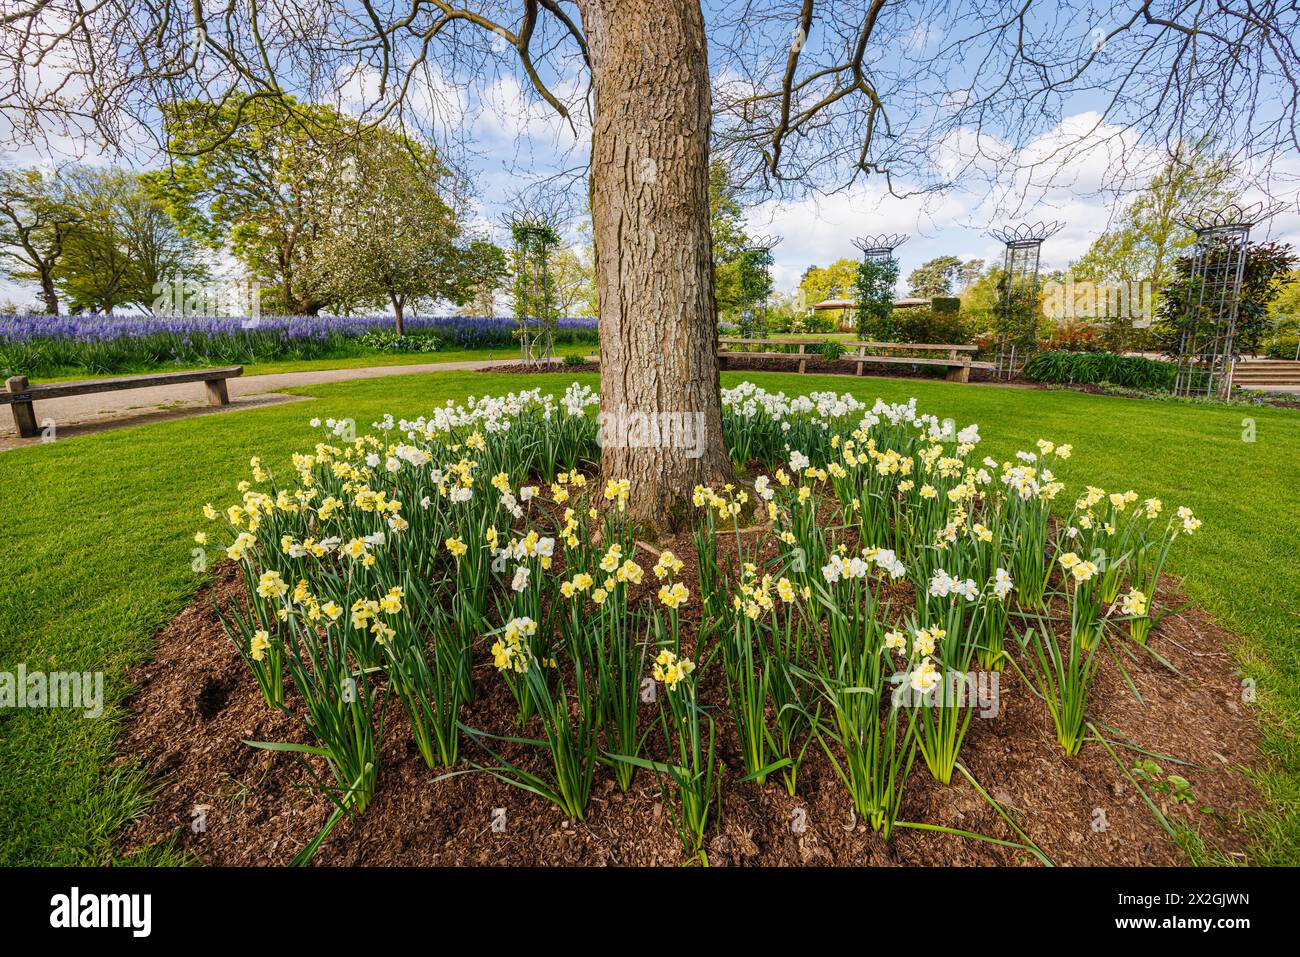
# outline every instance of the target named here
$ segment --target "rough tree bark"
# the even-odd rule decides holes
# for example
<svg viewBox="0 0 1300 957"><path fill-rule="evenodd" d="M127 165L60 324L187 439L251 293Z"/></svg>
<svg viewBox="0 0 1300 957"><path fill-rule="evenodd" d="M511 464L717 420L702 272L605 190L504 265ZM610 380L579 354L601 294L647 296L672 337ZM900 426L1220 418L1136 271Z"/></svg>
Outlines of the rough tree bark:
<svg viewBox="0 0 1300 957"><path fill-rule="evenodd" d="M713 271L708 216L708 157L711 109L706 37L699 0L579 0L583 26L590 52L595 110L592 144L591 203L600 322L602 474L631 481L631 512L655 524L673 524L696 484L723 481L730 470L722 438Z"/></svg>
<svg viewBox="0 0 1300 957"><path fill-rule="evenodd" d="M47 268L42 268L38 270L46 313L57 316L59 312L59 301L51 270Z"/></svg>

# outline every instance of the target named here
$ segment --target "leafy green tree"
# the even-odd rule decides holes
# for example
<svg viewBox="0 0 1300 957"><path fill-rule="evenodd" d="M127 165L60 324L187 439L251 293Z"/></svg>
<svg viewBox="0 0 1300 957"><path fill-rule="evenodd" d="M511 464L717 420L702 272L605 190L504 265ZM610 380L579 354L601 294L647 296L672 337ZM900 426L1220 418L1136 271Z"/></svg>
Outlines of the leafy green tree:
<svg viewBox="0 0 1300 957"><path fill-rule="evenodd" d="M502 288L509 274L509 259L506 251L496 244L484 239L473 239L467 246L462 266L471 295L461 311L461 315L489 316L494 315L497 292Z"/></svg>
<svg viewBox="0 0 1300 957"><path fill-rule="evenodd" d="M1300 270L1293 270L1282 283L1276 298L1269 307L1269 317L1273 325L1271 338L1276 339L1288 338L1293 339L1300 335Z"/></svg>
<svg viewBox="0 0 1300 957"><path fill-rule="evenodd" d="M565 316L589 316L597 314L594 274L594 260L589 248L581 248L563 244L554 251L551 263L560 315Z"/></svg>
<svg viewBox="0 0 1300 957"><path fill-rule="evenodd" d="M209 277L210 271L200 244L182 231L158 196L156 186L157 172L147 172L136 176L118 208L120 227L135 265L136 288L131 291L131 303L149 310L157 296L157 288L182 276L189 282L205 282Z"/></svg>
<svg viewBox="0 0 1300 957"><path fill-rule="evenodd" d="M994 308L998 300L1001 278L1004 271L1002 265L989 265L977 278L967 284L961 293L962 311L967 317L971 328L977 334L989 334L995 329Z"/></svg>
<svg viewBox="0 0 1300 957"><path fill-rule="evenodd" d="M161 201L152 193L151 176L117 168L78 167L64 171L63 199L79 216L80 225L70 235L54 276L59 288L72 309L110 313L119 306L134 305L149 311L161 285L183 276L190 282L203 281L208 274L195 243L182 234Z"/></svg>
<svg viewBox="0 0 1300 957"><path fill-rule="evenodd" d="M899 275L899 263L892 257L882 259L867 257L860 262L857 269L856 300L857 335L862 339L878 341L894 341L895 329L892 319L895 288Z"/></svg>
<svg viewBox="0 0 1300 957"><path fill-rule="evenodd" d="M392 307L396 333L403 335L406 309L415 301L447 301L461 306L473 296L476 277L468 267L468 250L458 244L461 230L456 214L443 195L448 175L432 149L381 127L359 136L343 155L339 178L327 192L325 217L317 225L313 270L329 300Z"/></svg>
<svg viewBox="0 0 1300 957"><path fill-rule="evenodd" d="M749 241L743 222L743 209L738 197L738 189L733 182L729 166L723 159L716 157L710 160L708 189L709 205L709 219L715 279L714 297L719 319L733 317L742 304L741 277L741 258Z"/></svg>
<svg viewBox="0 0 1300 957"><path fill-rule="evenodd" d="M826 267L812 266L806 269L801 279L799 288L809 310L818 303L831 299L851 299L857 286L859 261L852 258L843 258ZM824 310L819 314L834 322L837 328L843 315L847 314L847 310Z"/></svg>
<svg viewBox="0 0 1300 957"><path fill-rule="evenodd" d="M858 269L860 264L858 260L846 257L836 261L827 267L814 266L806 270L800 284L800 288L804 293L809 306L828 299L848 298L852 296L857 284Z"/></svg>
<svg viewBox="0 0 1300 957"><path fill-rule="evenodd" d="M955 284L963 279L970 265L953 256L942 256L930 260L913 270L907 278L912 296L930 298L951 295Z"/></svg>
<svg viewBox="0 0 1300 957"><path fill-rule="evenodd" d="M1194 145L1180 144L1148 185L1123 210L1117 224L1099 235L1082 258L1070 266L1073 279L1102 283L1149 282L1154 296L1153 309L1159 311L1159 296L1174 278L1174 261L1194 243L1196 235L1183 224L1183 218L1204 208L1224 205L1232 199L1231 183L1235 172L1227 156L1215 156L1208 140Z"/></svg>
<svg viewBox="0 0 1300 957"><path fill-rule="evenodd" d="M141 281L132 255L121 212L136 184L130 174L118 169L95 169L82 167L68 172L67 199L82 216L82 226L71 235L56 274L60 290L73 311L90 310L110 314L115 307L135 300Z"/></svg>
<svg viewBox="0 0 1300 957"><path fill-rule="evenodd" d="M766 309L767 302L773 291L773 282L770 273L773 258L770 251L756 248L743 251L738 260L738 287L740 302L739 324L741 336L756 334L766 337L767 331L766 323L760 320L760 311Z"/></svg>
<svg viewBox="0 0 1300 957"><path fill-rule="evenodd" d="M1277 297L1270 306L1270 315L1277 319L1288 318L1292 320L1300 319L1300 269L1292 272L1282 281Z"/></svg>
<svg viewBox="0 0 1300 957"><path fill-rule="evenodd" d="M168 149L175 158L155 183L158 194L186 234L217 247L227 242L252 279L272 288L269 306L278 311L313 315L334 302L338 288L321 258L321 243L344 170L351 124L331 108L248 96L212 103L196 100L171 103L162 111Z"/></svg>
<svg viewBox="0 0 1300 957"><path fill-rule="evenodd" d="M62 178L56 174L46 175L36 168L18 171L0 170L0 269L6 277L20 282L33 281L39 284L46 314L59 314L60 304L56 281L56 272L71 235L80 225L82 216L64 199Z"/></svg>
<svg viewBox="0 0 1300 957"><path fill-rule="evenodd" d="M985 274L985 260L977 258L966 261L960 266L959 274L962 292L968 289Z"/></svg>

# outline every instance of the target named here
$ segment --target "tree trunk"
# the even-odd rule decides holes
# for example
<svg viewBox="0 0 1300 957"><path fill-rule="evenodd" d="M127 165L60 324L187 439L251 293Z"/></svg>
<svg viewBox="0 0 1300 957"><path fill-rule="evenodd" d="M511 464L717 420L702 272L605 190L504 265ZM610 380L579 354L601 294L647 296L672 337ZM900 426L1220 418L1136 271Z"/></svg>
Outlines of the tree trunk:
<svg viewBox="0 0 1300 957"><path fill-rule="evenodd" d="M710 85L704 24L699 0L580 0L583 28L589 46L595 102L590 190L600 322L602 475L631 481L631 513L654 523L678 524L695 484L723 481L731 471L722 438L713 271L708 213L708 153L710 129Z"/></svg>
<svg viewBox="0 0 1300 957"><path fill-rule="evenodd" d="M395 315L395 331L398 336L404 336L404 297L394 296L390 296L390 300L393 306Z"/></svg>
<svg viewBox="0 0 1300 957"><path fill-rule="evenodd" d="M59 304L55 286L49 270L41 270L40 279L46 314L58 316L59 312Z"/></svg>

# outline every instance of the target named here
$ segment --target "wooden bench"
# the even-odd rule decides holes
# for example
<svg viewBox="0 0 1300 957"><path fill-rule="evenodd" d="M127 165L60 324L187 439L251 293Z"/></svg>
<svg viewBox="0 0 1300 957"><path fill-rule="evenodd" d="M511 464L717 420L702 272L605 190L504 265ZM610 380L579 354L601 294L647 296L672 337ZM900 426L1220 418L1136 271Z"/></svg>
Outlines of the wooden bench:
<svg viewBox="0 0 1300 957"><path fill-rule="evenodd" d="M839 343L846 349L846 357L856 360L855 375L862 375L866 363L945 366L948 370L947 380L957 382L968 382L971 369L993 370L993 363L973 361L971 356L978 348L973 345L851 341ZM762 359L788 357L798 359L798 372L805 373L809 346L820 347L826 339L778 336L765 339L725 337L719 338L719 357ZM798 352L753 350L754 345L798 346ZM943 357L903 355L898 353L927 352L947 353ZM749 347L736 352L731 346Z"/></svg>
<svg viewBox="0 0 1300 957"><path fill-rule="evenodd" d="M0 405L9 404L18 433L23 437L32 437L39 434L33 401L62 397L197 382L204 382L208 404L214 406L230 404L226 379L243 375L242 365L192 371L153 374L137 376L31 385L25 376L10 377L6 382L6 391L0 391Z"/></svg>
<svg viewBox="0 0 1300 957"><path fill-rule="evenodd" d="M804 337L774 336L766 338L749 338L723 337L719 338L719 356L724 357L761 359L786 356L799 358L799 373L806 372L807 350L808 345L819 346L826 340ZM798 352L748 351L733 351L724 347L732 345L744 346L749 344L770 345L798 345Z"/></svg>

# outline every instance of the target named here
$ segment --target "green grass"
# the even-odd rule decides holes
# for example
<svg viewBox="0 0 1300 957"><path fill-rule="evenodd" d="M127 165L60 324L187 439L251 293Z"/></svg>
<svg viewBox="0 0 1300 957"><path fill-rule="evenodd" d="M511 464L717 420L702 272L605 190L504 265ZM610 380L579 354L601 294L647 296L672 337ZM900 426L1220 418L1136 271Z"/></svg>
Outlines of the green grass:
<svg viewBox="0 0 1300 957"><path fill-rule="evenodd" d="M204 579L189 568L202 503L227 504L253 453L273 467L314 441L305 423L312 416L354 417L360 430L385 412L413 416L449 399L519 389L525 380L504 374L449 372L335 383L294 390L317 397L310 402L147 425L0 453L0 551L6 562L0 581L0 668L105 670L110 691L105 717L94 721L59 711L0 711L0 864L95 863L116 860L113 836L146 803L143 777L110 773L127 668L149 656L153 634L190 600ZM1259 682L1258 712L1270 765L1258 780L1273 809L1255 820L1254 863L1300 863L1300 640L1296 634L1300 589L1294 551L1300 535L1294 464L1300 459L1300 412L1273 408L1203 407L1081 394L955 385L936 381L736 373L723 376L726 385L746 378L792 395L818 389L851 390L864 399L917 397L923 410L964 423L979 421L987 453L1002 458L1044 436L1076 446L1065 478L1160 497L1170 506L1188 503L1206 523L1202 534L1177 546L1170 569L1185 576L1187 592L1242 637L1237 651L1245 674ZM558 392L575 379L595 385L597 376L559 373L525 381ZM1242 441L1246 416L1253 418L1255 442ZM149 856L150 863L172 859L166 852Z"/></svg>

